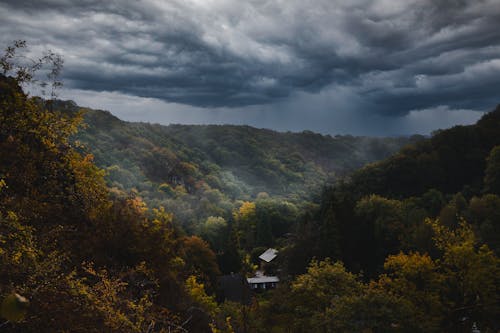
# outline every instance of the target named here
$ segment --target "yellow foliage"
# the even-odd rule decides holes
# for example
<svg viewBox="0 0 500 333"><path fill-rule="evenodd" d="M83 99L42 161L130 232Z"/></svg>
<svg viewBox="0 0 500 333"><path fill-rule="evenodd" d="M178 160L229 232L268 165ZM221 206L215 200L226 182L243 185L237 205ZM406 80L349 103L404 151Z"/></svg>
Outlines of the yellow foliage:
<svg viewBox="0 0 500 333"><path fill-rule="evenodd" d="M6 271L11 271L21 269L25 265L31 265L40 254L39 250L35 246L32 227L22 224L19 220L18 216L12 211L8 211L5 217L0 213L0 267Z"/></svg>
<svg viewBox="0 0 500 333"><path fill-rule="evenodd" d="M255 203L251 202L245 201L240 207L237 214L238 218L238 220L243 220L247 221L251 220L255 218L256 211L256 207Z"/></svg>
<svg viewBox="0 0 500 333"><path fill-rule="evenodd" d="M81 267L92 279L78 278L76 272L69 275L66 279L74 297L81 298L83 303L99 317L103 320L105 327L112 331L142 332L150 324L146 320L146 312L151 308L152 303L148 296L144 296L137 300L128 299L122 295L127 287L127 283L118 278L111 277L106 269L96 270L90 262Z"/></svg>
<svg viewBox="0 0 500 333"><path fill-rule="evenodd" d="M212 333L233 333L235 332L233 327L231 323L231 317L229 316L228 315L225 319L225 327L221 328L218 328L216 324L212 323L209 324L210 328Z"/></svg>
<svg viewBox="0 0 500 333"><path fill-rule="evenodd" d="M192 275L187 278L185 285L188 295L190 295L194 302L200 305L206 312L208 314L212 317L216 316L217 308L217 304L213 296L208 296L205 291L204 284L197 281L195 276Z"/></svg>

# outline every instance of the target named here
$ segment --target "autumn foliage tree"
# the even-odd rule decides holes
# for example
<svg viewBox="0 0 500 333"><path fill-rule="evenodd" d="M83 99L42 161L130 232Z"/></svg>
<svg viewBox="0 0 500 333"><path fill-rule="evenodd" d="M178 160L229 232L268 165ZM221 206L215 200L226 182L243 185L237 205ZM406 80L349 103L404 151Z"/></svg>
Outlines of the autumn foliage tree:
<svg viewBox="0 0 500 333"><path fill-rule="evenodd" d="M51 53L28 66L16 65L16 51L26 45L17 41L0 60L4 75L0 75L0 301L0 315L5 321L0 323L3 330L14 332L49 332L60 331L85 332L185 332L183 324L190 315L189 309L196 305L185 286L185 280L189 273L212 277L218 272L213 253L203 241L182 241L173 221L173 215L161 208L151 209L138 197L133 194L112 198L104 180L105 172L94 165L93 157L72 140L82 121L82 113L59 110L45 100L27 95L21 85L34 81L38 70L47 63L54 80L62 64L57 56ZM198 258L188 267L179 253Z"/></svg>

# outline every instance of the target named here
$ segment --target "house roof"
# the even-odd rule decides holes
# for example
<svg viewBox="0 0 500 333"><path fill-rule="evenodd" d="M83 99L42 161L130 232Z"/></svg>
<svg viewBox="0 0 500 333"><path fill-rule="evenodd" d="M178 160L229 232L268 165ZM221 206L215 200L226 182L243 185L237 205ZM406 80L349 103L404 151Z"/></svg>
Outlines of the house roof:
<svg viewBox="0 0 500 333"><path fill-rule="evenodd" d="M258 277L247 278L247 280L249 284L268 283L273 283L279 282L279 278L276 276L256 276Z"/></svg>
<svg viewBox="0 0 500 333"><path fill-rule="evenodd" d="M271 261L276 257L278 252L276 249L270 248L263 253L259 256L260 259L266 262L270 262Z"/></svg>

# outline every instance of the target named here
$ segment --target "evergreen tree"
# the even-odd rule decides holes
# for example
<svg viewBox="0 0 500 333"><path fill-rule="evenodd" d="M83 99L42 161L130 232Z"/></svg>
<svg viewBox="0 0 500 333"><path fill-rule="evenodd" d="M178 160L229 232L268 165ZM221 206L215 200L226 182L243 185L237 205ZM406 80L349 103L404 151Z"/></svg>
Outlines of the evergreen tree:
<svg viewBox="0 0 500 333"><path fill-rule="evenodd" d="M500 195L500 146L495 146L491 151L487 159L487 166L485 172L484 184L486 193L490 193Z"/></svg>

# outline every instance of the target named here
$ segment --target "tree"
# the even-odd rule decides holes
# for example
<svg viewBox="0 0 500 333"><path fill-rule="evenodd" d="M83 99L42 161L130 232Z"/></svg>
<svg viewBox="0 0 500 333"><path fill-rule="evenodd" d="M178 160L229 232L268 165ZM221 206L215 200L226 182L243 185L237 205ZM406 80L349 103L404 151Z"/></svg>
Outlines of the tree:
<svg viewBox="0 0 500 333"><path fill-rule="evenodd" d="M312 261L309 266L306 273L298 276L291 284L291 295L296 319L295 328L298 331L328 331L325 327L329 320L329 309L334 308L340 304L339 299L345 296L353 296L363 291L363 285L358 280L357 276L351 273L347 272L342 263L338 262L333 263L328 259L320 262L316 261Z"/></svg>
<svg viewBox="0 0 500 333"><path fill-rule="evenodd" d="M50 91L49 96L53 101L57 96L57 89L62 86L62 82L58 80L60 74L62 70L64 61L60 55L50 50L46 51L40 58L34 59L19 53L27 48L27 43L23 40L17 40L6 48L2 57L0 57L0 67L4 76L12 75L17 84L21 86L32 84L37 84L41 89L42 97L47 94L46 88L49 87ZM45 79L39 79L40 69L48 67Z"/></svg>
<svg viewBox="0 0 500 333"><path fill-rule="evenodd" d="M500 146L495 146L490 152L489 156L487 158L487 164L485 172L484 183L484 188L487 193L491 193L495 194L500 195Z"/></svg>
<svg viewBox="0 0 500 333"><path fill-rule="evenodd" d="M242 267L242 261L238 250L239 250L238 238L236 230L233 227L233 223L230 223L226 242L222 253L219 255L217 257L218 264L221 271L224 274L236 273L240 271Z"/></svg>
<svg viewBox="0 0 500 333"><path fill-rule="evenodd" d="M333 207L329 207L324 214L323 218L319 227L319 247L321 258L328 258L341 259L340 236L339 228L338 224Z"/></svg>
<svg viewBox="0 0 500 333"><path fill-rule="evenodd" d="M180 314L189 319L190 296L184 286L186 277L193 272L211 277L217 273L214 254L200 238L189 239L184 243L180 241L179 232L173 225L173 215L161 208L149 209L139 196L132 194L111 200L104 179L105 172L95 166L92 155L82 155L83 149L72 140L82 120L82 114L59 103L51 103L25 93L20 85L34 83L37 72L45 64L55 60L53 75L58 74L57 59L50 56L44 57L40 62L26 65L16 63L18 48L24 48L26 43L19 43L6 50L6 55L0 59L3 73L15 75L10 78L0 74L0 267L0 315L9 321L0 324L3 330L18 332L72 331L77 332L158 332L170 330L181 331ZM189 268L179 254L191 259Z"/></svg>
<svg viewBox="0 0 500 333"><path fill-rule="evenodd" d="M275 239L281 237L287 233L297 218L298 210L295 205L287 201L272 199L261 195L255 203L256 205L256 215L257 221L256 232L257 244L262 245L270 246Z"/></svg>
<svg viewBox="0 0 500 333"><path fill-rule="evenodd" d="M438 270L438 264L434 262L429 255L417 253L392 255L387 258L384 264L385 273L381 275L374 286L386 293L394 295L404 300L411 311L415 322L418 322L421 329L426 332L438 332L443 320L444 307L441 301L440 287L444 277Z"/></svg>
<svg viewBox="0 0 500 333"><path fill-rule="evenodd" d="M217 304L214 297L206 295L206 289L203 283L199 283L194 275L190 275L185 282L185 288L195 306L191 307L193 313L190 318L193 319L189 326L193 331L208 331L208 327L209 325L215 328L215 326L213 322L215 317L217 316L218 310Z"/></svg>
<svg viewBox="0 0 500 333"><path fill-rule="evenodd" d="M30 82L33 72L41 67L35 66L30 75L22 74L15 78L0 76L0 176L7 185L0 195L0 204L4 203L4 208L16 211L20 219L26 219L39 226L54 225L53 217L58 216L57 224L66 224L72 221L92 218L100 207L107 204L107 191L104 181L104 172L97 169L93 163L91 155L81 156L70 139L77 130L82 120L82 113L70 114L53 110L42 100L35 98L29 98L18 84L25 82ZM14 57L15 50L7 50L8 54L2 58L4 70L8 72L9 68L17 68L8 61ZM21 68L16 72L29 70Z"/></svg>
<svg viewBox="0 0 500 333"><path fill-rule="evenodd" d="M239 240L241 248L248 250L254 247L255 243L256 225L257 224L256 207L255 203L246 201L241 204L239 209L233 214L236 225L238 230Z"/></svg>
<svg viewBox="0 0 500 333"><path fill-rule="evenodd" d="M325 332L397 332L430 332L421 328L422 322L418 322L415 318L411 304L405 300L395 295L370 286L366 290L359 294L351 295L346 295L337 299L337 306L328 308L326 312L326 327Z"/></svg>
<svg viewBox="0 0 500 333"><path fill-rule="evenodd" d="M227 233L228 225L225 219L222 217L209 216L204 223L201 224L198 232L200 236L208 242L215 251L220 251L222 250L227 237Z"/></svg>
<svg viewBox="0 0 500 333"><path fill-rule="evenodd" d="M206 287L207 292L213 292L216 286L216 279L220 272L216 261L216 257L214 253L206 242L197 236L192 236L190 237L185 237L182 241L183 258L186 263L186 269L192 274L198 277L198 280L203 282Z"/></svg>
<svg viewBox="0 0 500 333"><path fill-rule="evenodd" d="M435 189L430 189L422 195L420 199L422 202L423 208L425 208L431 217L435 217L439 213L441 209L445 204L445 199L443 194L439 191Z"/></svg>
<svg viewBox="0 0 500 333"><path fill-rule="evenodd" d="M411 313L421 330L427 332L454 331L464 329L469 330L473 322L477 322L484 329L495 329L498 324L496 316L499 310L498 305L500 266L500 261L486 245L479 244L470 225L463 220L453 229L444 225L438 220L427 219L426 223L432 227L434 244L439 251L438 258L433 259L427 254L414 253L406 254L401 253L387 258L384 267L386 273L381 275L378 280L373 286L400 298L410 306Z"/></svg>
<svg viewBox="0 0 500 333"><path fill-rule="evenodd" d="M482 328L488 327L492 328L497 327L498 323L497 315L500 310L498 299L500 282L500 261L487 246L479 244L471 226L462 220L457 228L453 230L443 225L437 220L428 220L434 231L434 240L437 247L442 252L442 257L439 262L439 266L444 278L442 289L443 303L447 310L445 321L452 330L467 323L478 322Z"/></svg>
<svg viewBox="0 0 500 333"><path fill-rule="evenodd" d="M500 196L492 194L487 194L481 197L474 197L470 200L469 207L469 212L472 223L479 229L479 233L481 240L494 250L497 256L500 255Z"/></svg>
<svg viewBox="0 0 500 333"><path fill-rule="evenodd" d="M355 208L355 214L362 219L361 222L368 227L362 231L368 234L364 237L372 238L373 244L363 244L363 248L365 252L365 256L371 260L366 261L371 267L370 271L373 271L382 265L385 257L390 254L395 253L401 248L401 238L404 230L403 217L403 206L401 202L397 200L389 199L376 195L371 195L358 201Z"/></svg>

